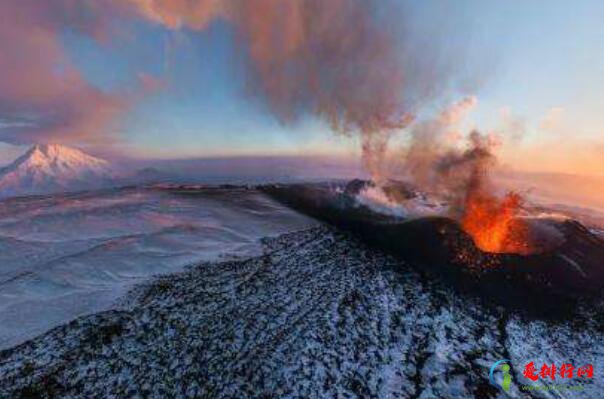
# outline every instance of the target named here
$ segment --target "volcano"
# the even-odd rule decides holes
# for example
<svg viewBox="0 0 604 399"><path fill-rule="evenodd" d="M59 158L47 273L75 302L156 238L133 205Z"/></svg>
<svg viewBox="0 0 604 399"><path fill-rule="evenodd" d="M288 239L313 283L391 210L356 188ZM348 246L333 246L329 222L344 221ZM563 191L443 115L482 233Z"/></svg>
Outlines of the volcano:
<svg viewBox="0 0 604 399"><path fill-rule="evenodd" d="M112 169L108 161L90 155L78 149L56 144L38 144L31 147L26 153L4 168L0 169L0 197L46 194L55 192L76 191L102 187L109 183L112 177Z"/></svg>
<svg viewBox="0 0 604 399"><path fill-rule="evenodd" d="M472 237L462 227L458 221L442 216L404 217L381 213L359 203L356 195L363 186L363 182L354 181L347 185L321 184L275 185L266 186L262 189L274 198L306 214L328 223L360 239L372 247L385 251L414 264L419 270L442 278L463 292L476 294L490 302L518 309L553 315L566 314L582 301L601 298L604 287L604 241L575 220L565 219L536 219L531 222L531 228L541 249L528 254L487 252L480 248Z"/></svg>

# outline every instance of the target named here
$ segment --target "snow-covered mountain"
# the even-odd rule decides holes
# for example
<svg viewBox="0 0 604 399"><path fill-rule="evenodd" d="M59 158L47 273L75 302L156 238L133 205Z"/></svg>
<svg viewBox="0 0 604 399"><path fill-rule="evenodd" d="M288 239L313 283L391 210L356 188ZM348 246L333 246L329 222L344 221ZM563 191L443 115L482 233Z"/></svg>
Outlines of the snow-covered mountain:
<svg viewBox="0 0 604 399"><path fill-rule="evenodd" d="M0 169L0 197L4 197L81 190L103 187L111 183L113 173L109 162L90 155L78 149L56 144L36 144L23 155L7 166Z"/></svg>

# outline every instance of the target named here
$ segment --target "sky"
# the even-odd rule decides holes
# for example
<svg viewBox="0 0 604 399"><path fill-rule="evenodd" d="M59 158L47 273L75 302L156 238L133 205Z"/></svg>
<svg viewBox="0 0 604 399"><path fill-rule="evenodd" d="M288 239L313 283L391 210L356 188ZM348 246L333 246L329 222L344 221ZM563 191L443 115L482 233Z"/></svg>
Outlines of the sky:
<svg viewBox="0 0 604 399"><path fill-rule="evenodd" d="M291 101L282 92L258 95L257 81L264 92L274 89L265 80L266 65L254 58L256 39L253 32L243 44L238 29L249 29L248 19L259 18L254 10L224 18L200 16L197 20L174 20L176 14L146 6L146 0L128 0L137 11L116 9L108 22L87 13L105 13L95 7L73 16L67 5L50 8L28 0L6 0L3 25L15 25L0 29L0 46L12 61L0 61L0 73L10 69L9 78L0 78L0 141L0 161L8 161L33 142L54 140L137 158L181 158L250 155L360 155L361 139L357 133L335 133L323 114L313 109L324 102L308 100L304 91L301 99L294 99L296 112L291 119L275 111L280 100ZM522 170L604 175L604 23L604 3L596 0L569 1L441 1L431 0L384 7L391 15L384 31L396 42L403 35L402 46L394 46L394 59L401 59L407 82L426 80L428 69L439 82L423 100L414 102L413 112L423 118L468 95L477 99L463 126L501 135L500 163ZM15 27L19 18L40 23L39 34ZM342 43L355 33L337 30L325 40L341 37ZM258 20L257 30L280 19L280 15L267 16L266 21ZM371 44L364 44L355 52L370 54ZM31 90L26 76L40 76L40 83L32 79ZM392 90L406 90L409 84L400 86L393 82ZM45 83L55 77L65 83ZM407 132L402 128L393 134L404 136ZM339 92L325 100L341 99ZM41 36L51 31L53 40ZM344 66L352 55L344 54ZM301 92L300 87L292 86L292 92ZM364 76L356 69L352 77ZM363 130L363 122L352 120ZM359 89L347 94L358 96Z"/></svg>

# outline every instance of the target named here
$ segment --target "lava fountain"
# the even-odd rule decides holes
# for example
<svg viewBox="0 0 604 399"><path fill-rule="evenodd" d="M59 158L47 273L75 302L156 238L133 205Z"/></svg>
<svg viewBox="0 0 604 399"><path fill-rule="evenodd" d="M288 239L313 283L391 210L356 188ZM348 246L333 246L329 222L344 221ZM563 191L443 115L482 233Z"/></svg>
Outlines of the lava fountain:
<svg viewBox="0 0 604 399"><path fill-rule="evenodd" d="M484 192L480 193L471 193L467 198L461 220L461 226L473 239L477 247L486 252L529 254L533 252L533 246L530 241L529 230L526 222L518 216L522 203L522 197L514 192L509 192L502 199Z"/></svg>
<svg viewBox="0 0 604 399"><path fill-rule="evenodd" d="M438 155L430 167L434 168L441 187L448 193L451 203L450 216L459 222L463 230L471 236L476 246L484 252L497 253L510 253L527 255L538 251L536 246L532 244L533 238L527 220L521 217L523 199L518 193L508 192L504 195L497 195L497 190L490 178L490 173L496 160L493 150L494 141L488 136L473 130L468 137L468 147L463 151L452 149Z"/></svg>

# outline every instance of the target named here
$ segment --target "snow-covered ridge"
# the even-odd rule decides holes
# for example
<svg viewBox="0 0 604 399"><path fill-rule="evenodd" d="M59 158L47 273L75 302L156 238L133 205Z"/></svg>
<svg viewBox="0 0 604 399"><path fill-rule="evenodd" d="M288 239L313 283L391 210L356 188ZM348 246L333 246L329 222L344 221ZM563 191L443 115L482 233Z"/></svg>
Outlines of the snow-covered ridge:
<svg viewBox="0 0 604 399"><path fill-rule="evenodd" d="M38 144L30 148L26 153L4 168L0 169L0 197L20 195L42 194L63 191L81 190L105 186L111 180L113 173L110 163L104 160L90 155L78 149L56 144Z"/></svg>
<svg viewBox="0 0 604 399"><path fill-rule="evenodd" d="M141 188L123 188L44 196L36 196L0 201L0 350L15 345L79 316L111 308L114 301L134 284L146 280L152 275L174 272L191 263L221 259L231 256L246 257L259 254L261 238L304 228L315 222L284 207L255 190L241 189L201 190L194 195L184 195L163 189ZM0 386L0 399L4 396Z"/></svg>

